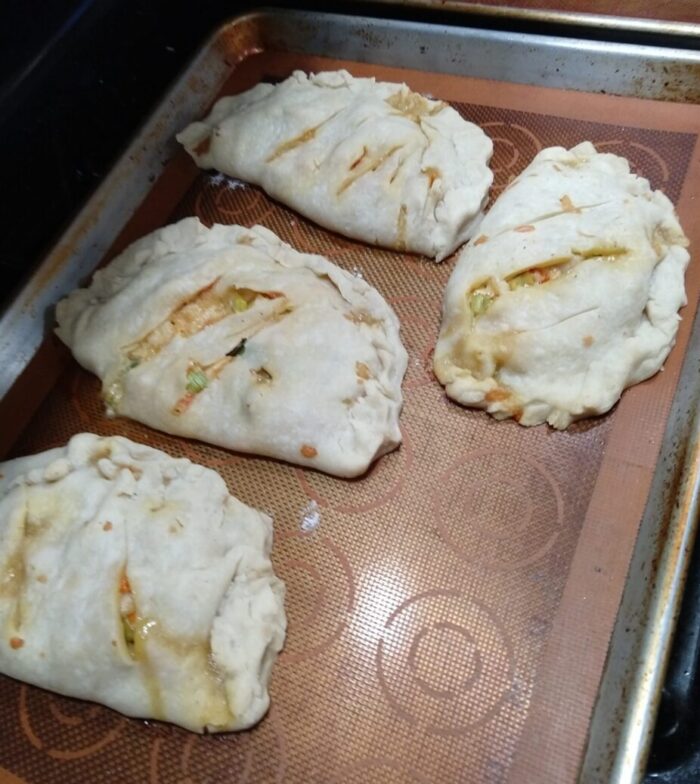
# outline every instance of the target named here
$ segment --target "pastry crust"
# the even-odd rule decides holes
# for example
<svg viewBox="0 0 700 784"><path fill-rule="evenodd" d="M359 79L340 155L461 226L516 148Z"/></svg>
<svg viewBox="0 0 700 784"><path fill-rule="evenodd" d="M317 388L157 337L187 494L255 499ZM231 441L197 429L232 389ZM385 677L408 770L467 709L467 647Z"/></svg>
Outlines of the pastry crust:
<svg viewBox="0 0 700 784"><path fill-rule="evenodd" d="M441 101L430 100L402 85L355 77L343 70L309 75L298 70L277 86L265 82L239 95L222 98L203 121L190 124L177 137L200 167L214 169L261 186L266 192L322 226L367 243L443 259L473 235L493 177L488 165L492 151L492 141L475 125L464 120L453 108Z"/></svg>
<svg viewBox="0 0 700 784"><path fill-rule="evenodd" d="M657 373L674 343L679 320L678 311L685 303L684 275L689 259L686 239L670 201L660 191L652 191L647 180L631 174L626 159L599 152L587 141L570 150L556 147L543 150L498 199L480 226L479 235L462 251L444 294L443 319L434 359L434 371L450 397L465 405L483 408L497 418L514 417L524 426L547 422L556 428L566 428L573 420L609 411L625 388Z"/></svg>
<svg viewBox="0 0 700 784"><path fill-rule="evenodd" d="M0 672L61 694L99 702L130 716L166 720L197 732L239 730L258 722L269 706L267 686L271 668L285 636L284 586L274 575L269 558L272 536L271 519L234 498L216 472L121 437L103 438L87 433L74 436L64 447L0 464Z"/></svg>
<svg viewBox="0 0 700 784"><path fill-rule="evenodd" d="M345 477L361 475L375 458L399 445L401 437L398 422L402 404L401 385L407 362L395 314L374 288L319 256L298 253L265 228L215 225L208 229L195 218L188 218L139 240L103 270L97 271L90 288L77 290L57 305L58 334L82 365L98 375L110 410L172 434L195 438L235 450L274 457Z"/></svg>

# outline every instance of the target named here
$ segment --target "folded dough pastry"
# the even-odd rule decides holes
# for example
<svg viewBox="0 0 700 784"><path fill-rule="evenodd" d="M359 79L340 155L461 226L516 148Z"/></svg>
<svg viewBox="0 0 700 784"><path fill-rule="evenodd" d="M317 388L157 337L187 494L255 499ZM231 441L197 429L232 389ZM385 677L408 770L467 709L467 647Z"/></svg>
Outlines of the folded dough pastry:
<svg viewBox="0 0 700 784"><path fill-rule="evenodd" d="M402 402L401 385L407 362L395 314L374 288L319 256L298 253L265 228L215 225L208 229L195 218L188 218L142 238L104 269L96 273L90 288L77 290L57 305L58 334L81 364L101 377L107 404L113 411L172 434L193 437L232 449L279 458L347 477L363 473L373 459L397 446L401 438L398 422Z"/></svg>
<svg viewBox="0 0 700 784"><path fill-rule="evenodd" d="M352 77L346 70L308 75L298 70L280 84L261 83L246 92L219 100L208 117L187 127L177 137L201 168L212 168L261 186L267 193L325 227L365 242L443 259L471 236L485 203L493 175L487 165L492 153L492 141L475 125L468 122L446 103L428 99L401 84Z"/></svg>
<svg viewBox="0 0 700 784"><path fill-rule="evenodd" d="M0 671L13 677L70 696L102 703L130 716L166 720L198 732L243 729L258 721L268 708L267 684L271 668L285 637L284 586L273 573L269 557L272 534L271 519L229 495L224 481L214 471L120 437L102 438L88 433L75 436L63 447L0 464Z"/></svg>
<svg viewBox="0 0 700 784"><path fill-rule="evenodd" d="M689 258L686 239L670 202L660 191L652 191L647 180L631 174L626 159L598 152L586 141L570 150L556 147L543 150L499 198L480 226L479 235L463 250L446 289L442 324L434 359L435 373L450 397L466 405L484 408L498 418L513 416L524 426L546 422L563 429L576 419L609 411L626 387L650 377L660 369L675 340L679 318L677 311L685 303L684 274Z"/></svg>

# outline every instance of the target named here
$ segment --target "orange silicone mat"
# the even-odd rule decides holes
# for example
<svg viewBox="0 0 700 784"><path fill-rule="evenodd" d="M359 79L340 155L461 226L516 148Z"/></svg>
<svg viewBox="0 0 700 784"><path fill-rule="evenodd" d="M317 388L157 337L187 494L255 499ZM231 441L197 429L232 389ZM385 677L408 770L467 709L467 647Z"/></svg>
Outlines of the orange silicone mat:
<svg viewBox="0 0 700 784"><path fill-rule="evenodd" d="M274 514L275 523L274 565L287 586L288 638L271 680L272 708L254 730L223 736L197 736L164 724L126 719L107 709L60 697L0 676L0 782L67 783L218 784L276 782L379 784L451 782L561 784L575 781L632 548L650 484L698 294L698 264L691 264L688 280L689 299L677 344L663 373L627 392L614 412L556 433L546 427L527 429L451 403L431 374L431 353L438 328L442 293L455 258L440 265L414 256L369 248L316 227L257 190L195 169L182 153L174 160L119 242L119 247L162 222L163 204L173 220L193 213L210 222L264 224L301 251L319 252L374 284L397 311L410 358L404 386L403 445L377 463L364 478L349 481L164 435L127 420L105 418L97 380L71 362L12 452L21 455L57 446L79 431L125 435L219 470L239 498ZM591 140L601 149L627 156L635 168L677 203L687 232L698 237L691 212L698 182L698 108L581 94L344 63L354 74L399 80L451 102L494 139L494 197L544 146ZM248 57L234 71L226 91L240 90L264 78L281 78L297 67L313 70L340 67L337 61L265 52ZM300 520L310 499L318 503L321 515L318 529L304 533Z"/></svg>

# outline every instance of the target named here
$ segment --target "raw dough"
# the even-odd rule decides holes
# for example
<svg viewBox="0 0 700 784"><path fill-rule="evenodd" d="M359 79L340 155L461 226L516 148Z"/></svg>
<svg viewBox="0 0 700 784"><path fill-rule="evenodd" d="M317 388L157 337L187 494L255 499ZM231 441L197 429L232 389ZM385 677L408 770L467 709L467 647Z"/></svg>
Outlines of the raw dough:
<svg viewBox="0 0 700 784"><path fill-rule="evenodd" d="M479 127L465 120L445 102L428 99L401 84L356 78L343 70L309 75L298 70L280 84L261 83L246 92L219 100L208 117L187 127L177 137L201 168L212 168L261 186L267 193L325 227L367 243L443 259L473 235L493 177L488 165L493 145Z"/></svg>
<svg viewBox="0 0 700 784"><path fill-rule="evenodd" d="M190 217L142 238L104 269L97 272L90 288L77 290L57 305L58 334L82 365L102 378L105 397L111 410L172 434L192 437L232 449L280 458L348 478L363 473L373 459L397 446L401 438L398 422L402 404L401 385L407 362L395 314L374 288L319 256L298 253L265 228L215 225L210 228Z"/></svg>
<svg viewBox="0 0 700 784"><path fill-rule="evenodd" d="M103 438L88 433L74 436L66 446L0 464L0 672L62 694L102 703L130 716L167 720L197 732L239 730L256 723L268 709L267 687L271 667L285 637L284 588L273 572L269 558L272 536L271 519L236 499L216 472L121 437Z"/></svg>
<svg viewBox="0 0 700 784"><path fill-rule="evenodd" d="M497 418L514 417L524 426L546 422L563 429L576 419L606 412L615 404L624 389L653 375L660 369L676 338L679 308L685 304L684 274L689 258L687 242L669 199L659 191L652 191L647 180L630 173L628 162L619 156L597 152L589 141L568 150L558 147L543 150L499 198L481 224L478 236L462 251L445 292L442 326L434 358L435 373L450 397L463 404L483 408Z"/></svg>

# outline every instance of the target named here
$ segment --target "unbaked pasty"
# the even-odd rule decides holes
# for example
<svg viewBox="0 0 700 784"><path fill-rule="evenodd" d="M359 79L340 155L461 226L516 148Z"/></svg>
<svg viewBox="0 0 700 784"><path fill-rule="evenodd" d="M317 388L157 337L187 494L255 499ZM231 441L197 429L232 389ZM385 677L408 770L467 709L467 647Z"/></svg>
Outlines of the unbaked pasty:
<svg viewBox="0 0 700 784"><path fill-rule="evenodd" d="M62 447L0 464L0 672L62 694L98 702L131 716L166 720L197 732L239 730L258 722L269 706L267 687L271 667L285 637L284 586L274 575L269 558L272 536L271 519L236 499L216 472L124 438L79 434Z"/></svg>
<svg viewBox="0 0 700 784"><path fill-rule="evenodd" d="M492 150L491 140L475 125L463 119L453 108L441 101L430 100L410 90L405 84L378 82L371 78L355 78L343 70L309 75L298 70L280 84L262 83L241 94L220 99L206 118L187 127L177 137L201 168L212 168L263 187L266 192L322 226L367 243L443 259L473 235L493 177L488 165Z"/></svg>
<svg viewBox="0 0 700 784"><path fill-rule="evenodd" d="M461 253L445 292L442 325L434 357L434 371L450 397L463 404L483 408L498 418L513 416L524 426L547 422L557 428L566 428L573 420L609 411L626 387L650 377L660 369L676 338L679 308L685 304L684 274L689 258L687 242L668 197L651 189L647 180L631 174L626 159L599 152L587 141L570 150L556 147L543 150L498 199L481 224L478 234Z"/></svg>
<svg viewBox="0 0 700 784"><path fill-rule="evenodd" d="M266 228L215 225L208 229L197 218L188 218L142 238L104 269L97 271L89 288L75 291L57 306L58 334L83 366L100 376L108 409L169 433L195 438L228 448L278 458L348 478L363 473L373 459L397 446L401 439L398 421L402 404L401 383L408 359L399 337L398 318L372 286L319 256L298 253Z"/></svg>

